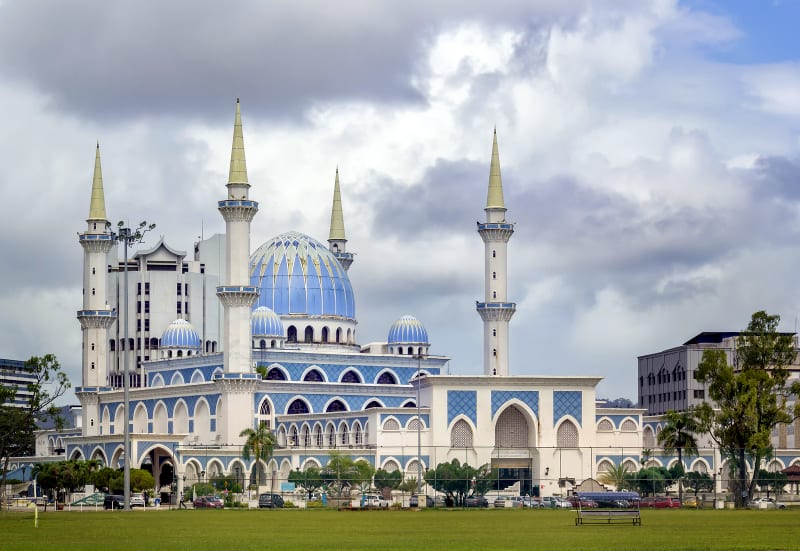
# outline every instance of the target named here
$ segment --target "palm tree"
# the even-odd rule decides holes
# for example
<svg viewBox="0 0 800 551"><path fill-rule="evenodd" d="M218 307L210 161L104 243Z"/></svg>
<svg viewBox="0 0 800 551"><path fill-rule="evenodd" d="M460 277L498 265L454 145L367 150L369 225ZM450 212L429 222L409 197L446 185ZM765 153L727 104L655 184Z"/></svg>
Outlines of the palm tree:
<svg viewBox="0 0 800 551"><path fill-rule="evenodd" d="M271 456L275 445L275 437L266 424L260 424L256 429L248 428L241 431L239 436L246 438L242 448L242 456L245 461L249 461L252 456L254 459L254 467L256 474L256 484L258 484L258 461L263 460L266 464Z"/></svg>
<svg viewBox="0 0 800 551"><path fill-rule="evenodd" d="M614 486L617 491L623 491L629 486L629 482L631 479L632 473L627 469L627 465L623 464L614 466L603 472L599 477L599 481L603 484Z"/></svg>
<svg viewBox="0 0 800 551"><path fill-rule="evenodd" d="M694 414L691 410L680 412L669 410L665 416L665 424L658 435L658 441L662 445L665 452L677 451L680 466L685 472L685 466L683 462L683 456L684 452L688 456L697 454L698 451L697 446L696 435L699 430ZM678 479L679 489L679 499L682 499L682 477Z"/></svg>

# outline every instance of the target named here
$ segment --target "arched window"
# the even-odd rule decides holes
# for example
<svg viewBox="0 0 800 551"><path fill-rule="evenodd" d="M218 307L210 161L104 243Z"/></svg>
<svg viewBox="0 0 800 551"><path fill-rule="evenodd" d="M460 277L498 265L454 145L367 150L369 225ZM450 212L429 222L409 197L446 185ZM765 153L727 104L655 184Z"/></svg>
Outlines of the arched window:
<svg viewBox="0 0 800 551"><path fill-rule="evenodd" d="M261 339L259 342L259 348L263 350L264 349L266 349L266 341L265 339Z"/></svg>
<svg viewBox="0 0 800 551"><path fill-rule="evenodd" d="M327 444L329 448L336 448L335 429L333 425L328 425L327 430Z"/></svg>
<svg viewBox="0 0 800 551"><path fill-rule="evenodd" d="M630 432L634 432L638 429L637 425L634 421L630 419L626 419L622 424L621 426L621 430L623 431Z"/></svg>
<svg viewBox="0 0 800 551"><path fill-rule="evenodd" d="M455 423L451 431L451 448L473 448L473 430L465 420L461 419Z"/></svg>
<svg viewBox="0 0 800 551"><path fill-rule="evenodd" d="M341 383L362 383L360 376L353 370L349 370L344 373L341 379Z"/></svg>
<svg viewBox="0 0 800 551"><path fill-rule="evenodd" d="M116 341L113 339L112 338L109 342L110 351L115 351L116 345Z"/></svg>
<svg viewBox="0 0 800 551"><path fill-rule="evenodd" d="M517 407L512 405L505 409L502 414L498 417L495 429L495 445L499 448L527 448L529 431L528 423L523 413Z"/></svg>
<svg viewBox="0 0 800 551"><path fill-rule="evenodd" d="M295 326L291 325L288 327L287 334L287 341L290 343L297 343L297 329Z"/></svg>
<svg viewBox="0 0 800 551"><path fill-rule="evenodd" d="M301 414L305 414L310 413L307 404L302 400L299 398L290 403L286 414L292 415Z"/></svg>
<svg viewBox="0 0 800 551"><path fill-rule="evenodd" d="M346 425L341 425L340 430L340 441L343 446L345 446L349 444L349 433L348 429Z"/></svg>
<svg viewBox="0 0 800 551"><path fill-rule="evenodd" d="M321 334L321 342L326 343L328 343L329 337L329 331L328 327L323 327Z"/></svg>
<svg viewBox="0 0 800 551"><path fill-rule="evenodd" d="M307 343L312 343L314 339L314 331L312 326L306 326L304 333L304 342Z"/></svg>
<svg viewBox="0 0 800 551"><path fill-rule="evenodd" d="M380 403L374 400L372 400L366 405L364 409L368 409L375 408L383 407Z"/></svg>
<svg viewBox="0 0 800 551"><path fill-rule="evenodd" d="M385 372L380 375L378 379L377 384L384 384L395 385L397 384L397 380L394 375L388 372Z"/></svg>
<svg viewBox="0 0 800 551"><path fill-rule="evenodd" d="M290 444L292 447L296 447L300 445L299 444L298 431L296 426L292 426L291 428L290 435Z"/></svg>
<svg viewBox="0 0 800 551"><path fill-rule="evenodd" d="M322 427L318 424L314 429L314 440L316 448L322 448L324 443L323 438Z"/></svg>
<svg viewBox="0 0 800 551"><path fill-rule="evenodd" d="M312 369L304 375L303 380L307 382L323 382L324 380L321 373L317 369Z"/></svg>
<svg viewBox="0 0 800 551"><path fill-rule="evenodd" d="M341 401L337 399L331 402L326 409L326 412L340 412L347 411L345 404Z"/></svg>
<svg viewBox="0 0 800 551"><path fill-rule="evenodd" d="M363 442L363 435L360 423L356 422L353 427L354 437L354 444L357 446L361 446Z"/></svg>
<svg viewBox="0 0 800 551"><path fill-rule="evenodd" d="M383 424L383 430L387 431L389 430L393 430L395 431L400 430L400 426L397 420L393 419L387 419Z"/></svg>
<svg viewBox="0 0 800 551"><path fill-rule="evenodd" d="M557 433L557 447L564 448L577 448L579 444L578 437L578 428L570 421L566 419L559 427Z"/></svg>
<svg viewBox="0 0 800 551"><path fill-rule="evenodd" d="M643 432L643 444L644 448L650 449L655 447L655 439L654 434L651 427L646 427Z"/></svg>
<svg viewBox="0 0 800 551"><path fill-rule="evenodd" d="M425 428L424 427L420 420L415 418L415 419L410 420L407 425L407 430L410 431L415 431L422 430Z"/></svg>
<svg viewBox="0 0 800 551"><path fill-rule="evenodd" d="M342 332L341 328L337 328L336 331L336 343L341 343L342 341Z"/></svg>
<svg viewBox="0 0 800 551"><path fill-rule="evenodd" d="M268 380L283 381L287 380L285 375L283 371L276 367L272 367L267 373L266 379Z"/></svg>
<svg viewBox="0 0 800 551"><path fill-rule="evenodd" d="M416 407L416 403L413 401L409 401L405 403L404 403L402 407L405 408L414 408Z"/></svg>
<svg viewBox="0 0 800 551"><path fill-rule="evenodd" d="M308 426L304 426L302 430L302 443L303 447L307 448L311 446L311 442L310 433Z"/></svg>
<svg viewBox="0 0 800 551"><path fill-rule="evenodd" d="M495 258L496 256L496 250L492 250L492 257Z"/></svg>
<svg viewBox="0 0 800 551"><path fill-rule="evenodd" d="M597 429L600 432L609 432L613 431L614 428L611 422L607 419L604 419L598 424Z"/></svg>

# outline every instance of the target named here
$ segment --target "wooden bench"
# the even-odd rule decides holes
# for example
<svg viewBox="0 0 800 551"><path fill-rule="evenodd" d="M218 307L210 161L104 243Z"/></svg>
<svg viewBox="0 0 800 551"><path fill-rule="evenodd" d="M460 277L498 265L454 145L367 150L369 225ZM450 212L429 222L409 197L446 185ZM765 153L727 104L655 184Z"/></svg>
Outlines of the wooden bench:
<svg viewBox="0 0 800 551"><path fill-rule="evenodd" d="M600 524L631 523L634 525L641 525L640 511L638 508L620 509L587 509L578 507L575 522L576 525L589 524Z"/></svg>
<svg viewBox="0 0 800 551"><path fill-rule="evenodd" d="M639 502L639 495L634 492L582 492L577 494L578 499L576 509L575 525L592 524L625 524L630 523L635 526L641 526L641 520ZM581 500L595 501L600 504L600 508L586 508L581 506ZM619 507L620 503L625 506Z"/></svg>

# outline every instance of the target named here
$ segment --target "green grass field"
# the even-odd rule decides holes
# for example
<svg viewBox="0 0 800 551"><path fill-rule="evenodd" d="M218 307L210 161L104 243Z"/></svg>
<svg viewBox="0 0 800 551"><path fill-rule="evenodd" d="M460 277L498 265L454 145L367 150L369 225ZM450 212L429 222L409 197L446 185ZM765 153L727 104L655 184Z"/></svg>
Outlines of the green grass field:
<svg viewBox="0 0 800 551"><path fill-rule="evenodd" d="M0 513L0 549L7 551L22 549L82 550L177 549L204 550L296 550L441 550L482 549L648 550L777 550L800 549L800 511L720 511L704 510L642 511L642 527L627 525L575 527L574 512L563 510L438 510L434 511L236 510L164 511L39 513L39 528L33 528L33 513Z"/></svg>

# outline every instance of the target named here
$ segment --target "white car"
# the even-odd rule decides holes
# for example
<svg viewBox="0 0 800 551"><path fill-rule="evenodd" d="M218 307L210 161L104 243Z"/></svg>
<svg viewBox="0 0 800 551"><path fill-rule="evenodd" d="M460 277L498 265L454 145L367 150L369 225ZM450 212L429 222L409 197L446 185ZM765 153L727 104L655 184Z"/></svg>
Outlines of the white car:
<svg viewBox="0 0 800 551"><path fill-rule="evenodd" d="M381 496L377 495L363 495L361 502L361 506L365 508L388 508L390 503Z"/></svg>
<svg viewBox="0 0 800 551"><path fill-rule="evenodd" d="M130 506L133 507L145 507L145 503L144 498L140 495L132 495L134 494L130 495Z"/></svg>
<svg viewBox="0 0 800 551"><path fill-rule="evenodd" d="M785 509L786 505L777 501L773 498L767 498L763 497L754 500L748 503L748 507L754 509Z"/></svg>

